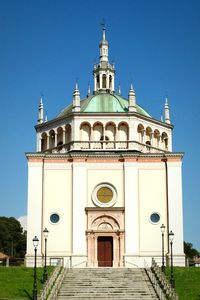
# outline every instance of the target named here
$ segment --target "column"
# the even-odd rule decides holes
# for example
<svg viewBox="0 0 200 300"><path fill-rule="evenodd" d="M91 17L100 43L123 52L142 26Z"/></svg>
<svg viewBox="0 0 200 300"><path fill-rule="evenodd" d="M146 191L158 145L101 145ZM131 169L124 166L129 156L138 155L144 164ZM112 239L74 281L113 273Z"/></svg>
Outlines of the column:
<svg viewBox="0 0 200 300"><path fill-rule="evenodd" d="M94 91L95 93L97 88L96 83L96 74L94 74Z"/></svg>
<svg viewBox="0 0 200 300"><path fill-rule="evenodd" d="M50 140L49 131L47 134L47 149L49 149Z"/></svg>
<svg viewBox="0 0 200 300"><path fill-rule="evenodd" d="M54 147L58 146L57 145L57 132L55 132L55 134Z"/></svg>
<svg viewBox="0 0 200 300"><path fill-rule="evenodd" d="M66 142L66 132L64 127L63 129L63 144L67 143Z"/></svg>
<svg viewBox="0 0 200 300"><path fill-rule="evenodd" d="M102 74L99 74L99 89L102 89Z"/></svg>
<svg viewBox="0 0 200 300"><path fill-rule="evenodd" d="M106 74L106 89L109 89L109 74Z"/></svg>
<svg viewBox="0 0 200 300"><path fill-rule="evenodd" d="M116 90L114 88L114 76L112 76L112 91Z"/></svg>

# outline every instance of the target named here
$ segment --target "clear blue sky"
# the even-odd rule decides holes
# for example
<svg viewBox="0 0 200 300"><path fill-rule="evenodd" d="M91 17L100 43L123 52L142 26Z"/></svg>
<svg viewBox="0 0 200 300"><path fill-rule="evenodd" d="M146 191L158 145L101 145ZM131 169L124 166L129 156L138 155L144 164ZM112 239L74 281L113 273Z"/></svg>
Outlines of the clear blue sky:
<svg viewBox="0 0 200 300"><path fill-rule="evenodd" d="M37 0L0 0L0 88L1 116L0 120L1 130L0 164L1 168L0 193L0 215L18 217L26 215L27 187L27 163L24 152L35 151L36 138L34 126L37 121L37 112L40 94L44 94L44 105L50 119L54 117L66 106L71 102L76 78L78 78L79 86L82 98L86 95L88 82L93 83L92 75L93 63L98 60L101 35L100 24L102 19L106 19L107 33L110 49L110 62L114 61L116 66L116 83L120 82L123 96L127 96L131 80L133 80L137 98L137 102L156 118L160 118L160 114L163 109L165 96L168 95L171 112L171 118L174 125L173 138L173 150L186 152L183 162L183 193L184 215L184 233L186 241L192 242L194 246L200 250L200 238L199 234L200 222L200 199L199 195L200 177L200 127L199 123L200 99L200 1L190 0L167 0L126 0L122 1L108 0L104 1L86 0L67 1Z"/></svg>

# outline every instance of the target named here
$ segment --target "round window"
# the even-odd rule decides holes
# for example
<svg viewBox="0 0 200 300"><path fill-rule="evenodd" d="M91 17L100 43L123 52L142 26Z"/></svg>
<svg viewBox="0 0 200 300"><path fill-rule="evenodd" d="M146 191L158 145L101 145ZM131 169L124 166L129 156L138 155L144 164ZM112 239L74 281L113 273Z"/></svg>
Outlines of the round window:
<svg viewBox="0 0 200 300"><path fill-rule="evenodd" d="M55 224L59 222L60 218L60 217L57 213L53 213L52 215L51 213L50 220L51 222Z"/></svg>
<svg viewBox="0 0 200 300"><path fill-rule="evenodd" d="M157 213L153 213L152 215L151 213L150 219L152 223L158 223L160 220L160 215Z"/></svg>
<svg viewBox="0 0 200 300"><path fill-rule="evenodd" d="M97 199L102 203L107 203L111 201L113 197L113 191L108 187L101 187L97 192Z"/></svg>
<svg viewBox="0 0 200 300"><path fill-rule="evenodd" d="M109 207L115 204L117 200L117 192L114 186L110 184L106 183L101 183L94 188L92 195L92 199L94 203L98 206L105 207Z"/></svg>

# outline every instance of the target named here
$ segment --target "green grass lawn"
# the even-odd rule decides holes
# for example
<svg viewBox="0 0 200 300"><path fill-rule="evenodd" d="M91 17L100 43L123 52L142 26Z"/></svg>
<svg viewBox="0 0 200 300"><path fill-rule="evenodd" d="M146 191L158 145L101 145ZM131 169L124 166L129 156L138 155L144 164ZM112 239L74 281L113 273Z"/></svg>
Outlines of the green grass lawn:
<svg viewBox="0 0 200 300"><path fill-rule="evenodd" d="M32 294L33 282L33 268L19 267L0 267L0 299L31 299ZM37 285L38 293L42 288L42 282L43 268L37 268ZM48 275L52 271L53 267L48 268Z"/></svg>
<svg viewBox="0 0 200 300"><path fill-rule="evenodd" d="M175 285L175 289L178 295L180 300L199 300L200 298L200 268L190 267L175 267L174 269ZM168 267L166 271L168 278L170 277L170 270Z"/></svg>

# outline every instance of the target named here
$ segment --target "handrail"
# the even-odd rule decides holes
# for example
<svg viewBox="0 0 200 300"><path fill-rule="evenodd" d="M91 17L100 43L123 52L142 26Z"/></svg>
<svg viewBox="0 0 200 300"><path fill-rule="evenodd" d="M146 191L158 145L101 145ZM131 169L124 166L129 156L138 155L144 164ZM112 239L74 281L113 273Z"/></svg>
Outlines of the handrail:
<svg viewBox="0 0 200 300"><path fill-rule="evenodd" d="M160 287L165 295L166 298L160 298L163 299L178 300L179 298L175 291L171 286L165 275L161 270L161 269L157 264L154 258L152 258L152 262L151 271L154 275Z"/></svg>
<svg viewBox="0 0 200 300"><path fill-rule="evenodd" d="M163 291L158 280L157 279L155 275L152 271L150 267L148 265L146 261L144 261L145 271L155 291L157 296L158 296L159 300L167 300L167 299L164 292Z"/></svg>
<svg viewBox="0 0 200 300"><path fill-rule="evenodd" d="M50 292L56 281L58 277L62 267L61 263L59 263L54 270L46 282L45 281L44 287L39 297L37 297L41 300L46 300Z"/></svg>
<svg viewBox="0 0 200 300"><path fill-rule="evenodd" d="M46 300L56 300L57 298L58 293L63 282L66 274L68 270L67 268L62 268L62 269L55 282L54 283L54 284L49 295Z"/></svg>

